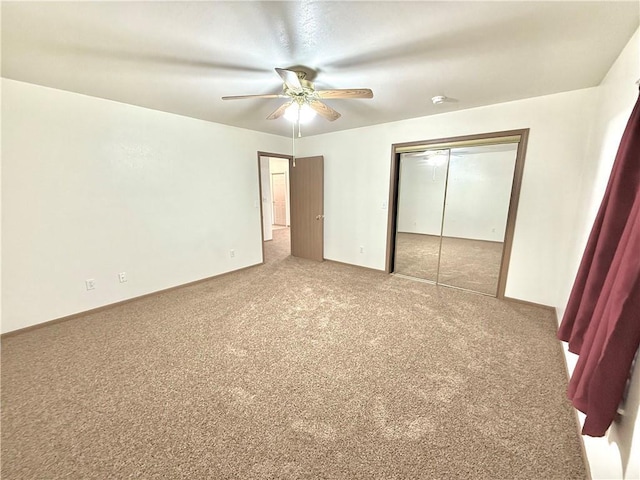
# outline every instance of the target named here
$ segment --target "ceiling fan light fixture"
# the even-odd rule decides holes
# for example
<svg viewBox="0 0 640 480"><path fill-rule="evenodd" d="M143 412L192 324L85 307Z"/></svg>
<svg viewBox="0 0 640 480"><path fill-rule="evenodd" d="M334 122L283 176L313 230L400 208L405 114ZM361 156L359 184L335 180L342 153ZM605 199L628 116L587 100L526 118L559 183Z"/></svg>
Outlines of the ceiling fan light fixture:
<svg viewBox="0 0 640 480"><path fill-rule="evenodd" d="M301 124L307 123L313 119L316 115L316 113L308 104L304 103L301 105L295 102L294 102L284 111L284 117L291 122L298 122L298 117Z"/></svg>

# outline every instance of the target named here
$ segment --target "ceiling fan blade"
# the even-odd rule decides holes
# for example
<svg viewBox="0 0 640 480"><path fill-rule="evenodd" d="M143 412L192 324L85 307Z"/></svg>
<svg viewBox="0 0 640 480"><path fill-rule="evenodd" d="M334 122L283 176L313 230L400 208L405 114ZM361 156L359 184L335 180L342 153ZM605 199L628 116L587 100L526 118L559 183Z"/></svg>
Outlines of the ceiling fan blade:
<svg viewBox="0 0 640 480"><path fill-rule="evenodd" d="M322 102L318 100L313 100L309 102L309 106L319 114L326 119L330 121L334 121L339 118L341 114Z"/></svg>
<svg viewBox="0 0 640 480"><path fill-rule="evenodd" d="M278 98L289 98L285 95L281 94L261 94L257 95L246 95L230 96L226 96L222 97L222 100L234 100L238 99L261 98L265 99Z"/></svg>
<svg viewBox="0 0 640 480"><path fill-rule="evenodd" d="M294 102L290 101L283 104L279 107L266 118L269 120L276 119L280 117L284 114L286 109Z"/></svg>
<svg viewBox="0 0 640 480"><path fill-rule="evenodd" d="M279 68L275 68L276 71L282 79L287 87L288 88L295 91L302 91L302 85L300 81L296 72L289 70Z"/></svg>
<svg viewBox="0 0 640 480"><path fill-rule="evenodd" d="M372 90L368 89L334 89L330 90L317 90L316 93L319 98L327 99L346 98L373 98L373 94Z"/></svg>

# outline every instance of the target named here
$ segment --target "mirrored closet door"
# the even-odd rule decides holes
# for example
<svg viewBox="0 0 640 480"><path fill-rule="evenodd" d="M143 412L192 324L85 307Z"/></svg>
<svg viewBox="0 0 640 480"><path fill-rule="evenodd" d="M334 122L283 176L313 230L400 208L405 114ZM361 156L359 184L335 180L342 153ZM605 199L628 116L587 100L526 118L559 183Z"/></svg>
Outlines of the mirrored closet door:
<svg viewBox="0 0 640 480"><path fill-rule="evenodd" d="M400 163L396 243L395 272L401 274L430 281L437 282L440 253L445 193L450 150L428 150L421 152L401 154Z"/></svg>
<svg viewBox="0 0 640 480"><path fill-rule="evenodd" d="M400 153L398 162L395 228L395 248L393 258L393 272L399 274L443 285L469 290L488 295L499 296L501 274L506 274L505 262L505 242L508 238L509 220L515 222L514 186L517 172L521 175L522 165L517 170L521 137L506 137L476 144L468 141L445 145L427 146L423 149Z"/></svg>

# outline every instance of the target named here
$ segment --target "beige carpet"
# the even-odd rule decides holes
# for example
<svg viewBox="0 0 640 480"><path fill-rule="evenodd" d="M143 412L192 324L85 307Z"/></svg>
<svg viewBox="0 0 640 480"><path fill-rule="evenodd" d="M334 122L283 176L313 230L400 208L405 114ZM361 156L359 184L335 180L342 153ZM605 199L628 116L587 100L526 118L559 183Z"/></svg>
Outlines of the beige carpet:
<svg viewBox="0 0 640 480"><path fill-rule="evenodd" d="M566 378L553 317L548 311L329 262L317 263L285 256L288 230L280 230L268 244L265 265L2 339L2 479L108 478L375 479L582 479L586 477L574 415L565 398Z"/></svg>
<svg viewBox="0 0 640 480"><path fill-rule="evenodd" d="M396 238L395 272L414 277L474 291L495 296L497 291L501 263L503 244L499 242L491 242L449 237L443 237L439 276L438 275L438 257L440 246L440 236L426 235L398 232Z"/></svg>

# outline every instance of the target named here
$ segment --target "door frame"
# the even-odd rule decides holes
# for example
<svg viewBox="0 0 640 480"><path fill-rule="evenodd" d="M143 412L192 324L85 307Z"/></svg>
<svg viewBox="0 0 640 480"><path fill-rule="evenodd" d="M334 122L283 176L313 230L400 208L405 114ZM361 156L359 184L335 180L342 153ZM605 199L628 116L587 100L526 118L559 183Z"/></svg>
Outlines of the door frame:
<svg viewBox="0 0 640 480"><path fill-rule="evenodd" d="M261 263L265 264L265 255L264 222L262 182L261 161L261 157L267 157L280 158L288 160L291 166L293 159L292 155L259 151L257 153L258 181L259 193L260 223L261 243L262 259Z"/></svg>
<svg viewBox="0 0 640 480"><path fill-rule="evenodd" d="M388 208L387 241L385 264L385 273L391 273L394 263L397 214L400 154L399 150L415 147L433 147L442 145L444 149L447 144L459 144L463 142L479 142L504 137L519 136L518 146L511 193L503 251L496 297L503 300L505 291L514 234L526 152L529 129L522 129L494 132L479 134L402 143L392 144Z"/></svg>

